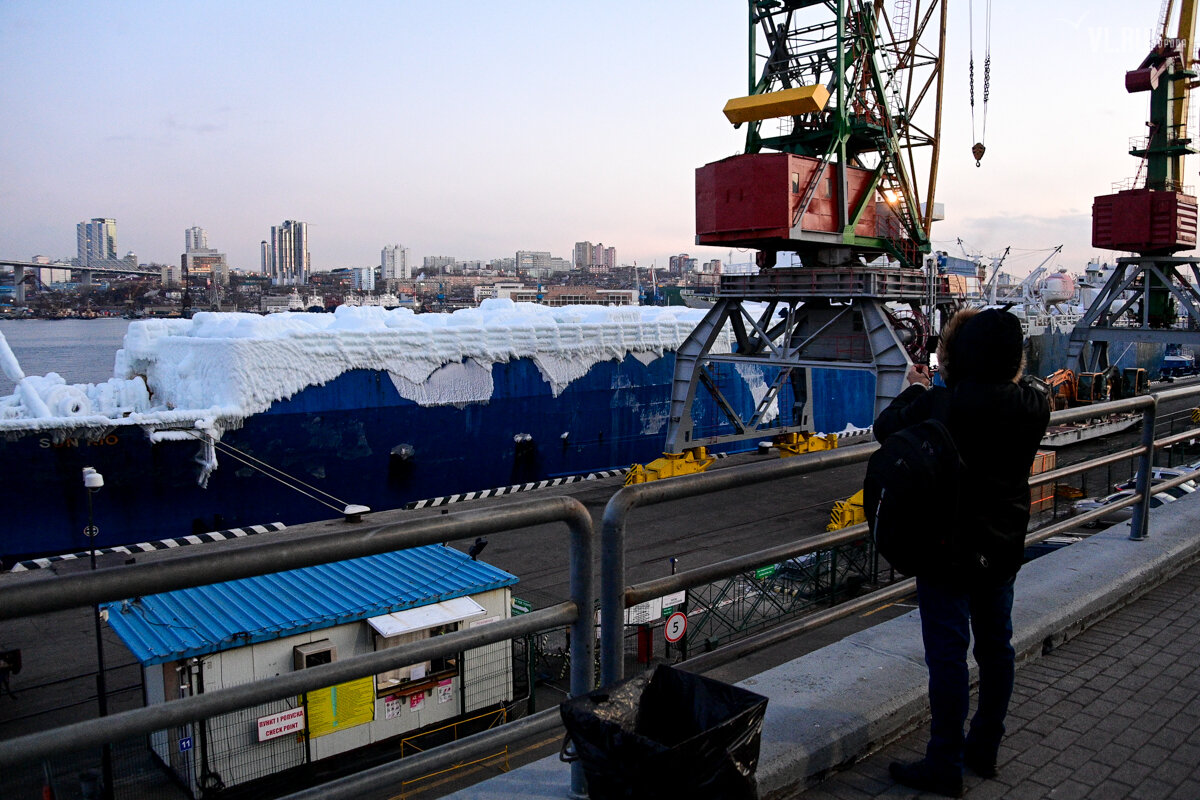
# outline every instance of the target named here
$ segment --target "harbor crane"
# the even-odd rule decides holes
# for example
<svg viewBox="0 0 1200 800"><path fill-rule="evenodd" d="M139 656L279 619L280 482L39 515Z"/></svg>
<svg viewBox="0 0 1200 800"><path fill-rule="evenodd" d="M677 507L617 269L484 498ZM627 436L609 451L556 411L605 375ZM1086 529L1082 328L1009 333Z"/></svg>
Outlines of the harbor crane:
<svg viewBox="0 0 1200 800"><path fill-rule="evenodd" d="M1108 351L1110 343L1133 344L1139 343L1200 345L1200 295L1194 285L1200 282L1200 259L1176 255L1195 248L1197 241L1197 198L1185 181L1185 156L1196 152L1188 125L1189 96L1198 76L1194 68L1197 0L1181 0L1174 36L1169 36L1174 0L1164 0L1157 41L1138 67L1126 73L1124 86L1129 93L1149 93L1147 135L1132 140L1129 153L1140 160L1135 178L1113 186L1113 193L1093 199L1092 245L1136 254L1118 259L1114 271L1070 336L1068 360L1084 373L1101 373L1109 367Z"/></svg>
<svg viewBox="0 0 1200 800"><path fill-rule="evenodd" d="M935 198L940 142L947 0L748 0L749 46L748 94L728 101L723 112L730 123L746 130L744 153L701 166L696 172L696 244L756 249L759 274L722 276L712 309L677 352L667 436L667 453L674 454L730 441L770 437L787 447L804 449L814 430L841 430L845 421L814 420L808 399L829 369L859 371L862 392L871 393L876 414L902 389L907 367L927 355L931 312L944 300L933 268L923 269L930 246L930 227L939 216ZM742 419L722 395L722 370L760 366L768 382L752 416ZM723 416L698 426L691 411L698 391L709 392Z"/></svg>

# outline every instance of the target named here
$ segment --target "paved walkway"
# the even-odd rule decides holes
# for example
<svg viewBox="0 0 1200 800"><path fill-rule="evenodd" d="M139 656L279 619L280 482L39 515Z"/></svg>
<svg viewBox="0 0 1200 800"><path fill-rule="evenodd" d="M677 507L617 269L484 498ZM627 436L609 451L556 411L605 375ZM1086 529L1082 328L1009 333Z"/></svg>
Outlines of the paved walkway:
<svg viewBox="0 0 1200 800"><path fill-rule="evenodd" d="M1041 798L1098 800L1128 798L1197 800L1200 796L1200 640L1200 565L1195 565L1036 660L1018 668L1008 734L998 757L999 776L989 781L967 773L965 797L974 800ZM927 724L854 766L795 796L808 800L858 800L862 798L918 796L916 792L891 782L887 765L894 760L912 760L922 757L929 730Z"/></svg>

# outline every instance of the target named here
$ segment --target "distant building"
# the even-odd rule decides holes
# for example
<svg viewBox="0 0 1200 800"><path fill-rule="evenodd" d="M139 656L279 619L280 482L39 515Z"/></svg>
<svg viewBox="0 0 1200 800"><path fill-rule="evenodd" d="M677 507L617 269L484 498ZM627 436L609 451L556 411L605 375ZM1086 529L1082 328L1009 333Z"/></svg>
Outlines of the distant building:
<svg viewBox="0 0 1200 800"><path fill-rule="evenodd" d="M698 259L690 257L687 253L669 257L669 271L672 276L682 276L696 271Z"/></svg>
<svg viewBox="0 0 1200 800"><path fill-rule="evenodd" d="M616 247L605 247L602 242L595 245L588 241L575 243L573 265L576 270L600 274L611 270L617 267Z"/></svg>
<svg viewBox="0 0 1200 800"><path fill-rule="evenodd" d="M161 282L164 289L179 287L182 280L181 275L182 265L174 265L164 264L161 268Z"/></svg>
<svg viewBox="0 0 1200 800"><path fill-rule="evenodd" d="M116 219L106 218L94 218L89 222L80 222L77 226L77 265L82 268L93 267L125 267L125 263L117 257L116 232Z"/></svg>
<svg viewBox="0 0 1200 800"><path fill-rule="evenodd" d="M62 269L46 269L40 270L40 276L39 280L44 284L65 283L70 281L71 275L70 265L60 261L54 261L50 257L42 255L35 255L30 260L31 263L44 265L55 265L62 264Z"/></svg>
<svg viewBox="0 0 1200 800"><path fill-rule="evenodd" d="M534 277L547 277L552 271L551 254L547 251L517 251L515 255L516 269L518 273Z"/></svg>
<svg viewBox="0 0 1200 800"><path fill-rule="evenodd" d="M271 277L273 285L287 286L306 285L311 267L307 235L307 223L287 219L280 225L271 227L270 240L260 244L262 260L263 272Z"/></svg>
<svg viewBox="0 0 1200 800"><path fill-rule="evenodd" d="M452 257L440 256L425 256L423 259L423 270L429 273L435 273L446 272L453 268L456 260Z"/></svg>
<svg viewBox="0 0 1200 800"><path fill-rule="evenodd" d="M594 251L592 243L587 240L582 242L576 242L574 247L573 262L574 268L580 270L584 270L591 265Z"/></svg>
<svg viewBox="0 0 1200 800"><path fill-rule="evenodd" d="M185 252L203 252L208 250L207 235L205 229L194 226L185 230Z"/></svg>
<svg viewBox="0 0 1200 800"><path fill-rule="evenodd" d="M382 281L401 281L410 279L412 275L410 250L399 244L386 246L381 250L380 277Z"/></svg>
<svg viewBox="0 0 1200 800"><path fill-rule="evenodd" d="M362 291L374 291L376 286L375 279L375 268L355 268L351 270L353 281L352 285L354 289Z"/></svg>
<svg viewBox="0 0 1200 800"><path fill-rule="evenodd" d="M185 251L181 258L181 266L188 277L189 284L198 283L225 286L229 285L229 270L225 255L208 247L206 230L198 227L192 227L185 230ZM164 275L164 285L167 280Z"/></svg>

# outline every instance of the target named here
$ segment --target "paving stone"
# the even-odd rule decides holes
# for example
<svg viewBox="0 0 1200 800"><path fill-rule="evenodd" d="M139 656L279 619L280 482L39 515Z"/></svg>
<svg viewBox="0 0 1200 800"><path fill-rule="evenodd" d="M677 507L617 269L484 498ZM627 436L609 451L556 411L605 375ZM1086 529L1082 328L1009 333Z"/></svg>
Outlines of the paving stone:
<svg viewBox="0 0 1200 800"><path fill-rule="evenodd" d="M999 774L994 781L967 774L965 797L969 800L1124 800L1128 798L1200 800L1200 564L1194 564L1170 582L1087 629L1046 656L1019 666L1008 723L1009 733L1002 744L998 760ZM885 770L888 761L920 758L929 733L926 725L853 768L859 776L836 775L804 797L819 800L863 800L868 797L897 798L917 796L913 792L891 784Z"/></svg>
<svg viewBox="0 0 1200 800"><path fill-rule="evenodd" d="M1129 797L1132 787L1127 786L1114 781L1106 781L1094 787L1090 796L1090 800L1125 800Z"/></svg>
<svg viewBox="0 0 1200 800"><path fill-rule="evenodd" d="M977 785L969 786L964 796L973 800L1007 800L1012 797L1010 788L994 781L983 781Z"/></svg>
<svg viewBox="0 0 1200 800"><path fill-rule="evenodd" d="M1075 772L1075 779L1094 787L1103 784L1112 771L1111 767L1092 760Z"/></svg>
<svg viewBox="0 0 1200 800"><path fill-rule="evenodd" d="M1153 767L1141 764L1133 760L1129 760L1114 769L1111 778L1132 786L1138 786L1155 772Z"/></svg>
<svg viewBox="0 0 1200 800"><path fill-rule="evenodd" d="M1085 800L1092 796L1092 787L1074 780L1068 780L1052 789L1047 797L1056 800Z"/></svg>
<svg viewBox="0 0 1200 800"><path fill-rule="evenodd" d="M1200 798L1200 780L1196 779L1188 779L1174 789L1170 797L1180 800L1195 800L1195 798Z"/></svg>
<svg viewBox="0 0 1200 800"><path fill-rule="evenodd" d="M1030 732L1044 736L1051 731L1061 726L1066 725L1069 721L1048 712L1040 714L1022 726L1021 730Z"/></svg>
<svg viewBox="0 0 1200 800"><path fill-rule="evenodd" d="M1173 787L1169 784L1154 778L1148 778L1130 790L1128 797L1138 800L1160 800L1163 798L1168 797Z"/></svg>
<svg viewBox="0 0 1200 800"><path fill-rule="evenodd" d="M1131 757L1131 761L1137 763L1153 767L1165 763L1172 754L1169 750L1160 746L1148 743L1145 743L1138 747Z"/></svg>
<svg viewBox="0 0 1200 800"><path fill-rule="evenodd" d="M1060 764L1073 770L1077 770L1094 758L1096 751L1076 744L1073 745L1059 752L1056 756L1053 762Z"/></svg>
<svg viewBox="0 0 1200 800"><path fill-rule="evenodd" d="M1052 762L1043 765L1033 772L1030 776L1030 780L1040 784L1049 789L1062 783L1073 775L1073 770Z"/></svg>

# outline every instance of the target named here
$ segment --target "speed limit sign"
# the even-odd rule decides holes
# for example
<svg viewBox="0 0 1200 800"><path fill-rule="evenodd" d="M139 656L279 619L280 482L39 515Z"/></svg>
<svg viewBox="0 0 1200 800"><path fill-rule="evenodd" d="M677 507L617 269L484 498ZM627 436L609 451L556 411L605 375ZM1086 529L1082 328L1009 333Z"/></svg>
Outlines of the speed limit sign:
<svg viewBox="0 0 1200 800"><path fill-rule="evenodd" d="M682 612L674 612L668 618L664 627L664 631L666 640L671 643L675 643L682 639L686 630L687 624L687 620L686 615Z"/></svg>

